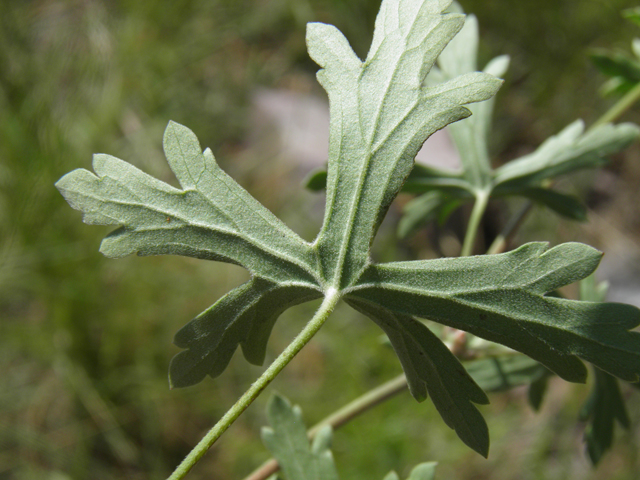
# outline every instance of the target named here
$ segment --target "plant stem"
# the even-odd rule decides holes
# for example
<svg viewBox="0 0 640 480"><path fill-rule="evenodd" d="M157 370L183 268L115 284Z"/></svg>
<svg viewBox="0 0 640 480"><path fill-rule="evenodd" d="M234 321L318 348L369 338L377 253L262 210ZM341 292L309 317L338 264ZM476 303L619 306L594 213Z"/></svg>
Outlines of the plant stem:
<svg viewBox="0 0 640 480"><path fill-rule="evenodd" d="M630 107L640 99L640 83L639 83L628 92L598 119L590 128L591 129L604 124L613 122L626 112Z"/></svg>
<svg viewBox="0 0 640 480"><path fill-rule="evenodd" d="M488 203L489 195L487 191L483 190L476 192L475 201L469 220L460 256L468 256L472 254L477 232Z"/></svg>
<svg viewBox="0 0 640 480"><path fill-rule="evenodd" d="M329 424L334 429L342 426L363 413L401 392L407 388L407 381L405 375L401 374L393 379L367 392L346 405L313 426L309 431L309 438L313 439L320 429Z"/></svg>
<svg viewBox="0 0 640 480"><path fill-rule="evenodd" d="M507 224L500 233L494 240L487 251L488 255L501 253L505 251L507 247L507 243L509 239L518 229L534 205L529 200L517 213L510 218Z"/></svg>
<svg viewBox="0 0 640 480"><path fill-rule="evenodd" d="M372 408L401 392L407 388L407 383L405 375L403 374L367 392L346 405L322 420L314 426L308 432L309 440L313 439L321 428L328 425L336 429ZM274 459L270 459L264 463L243 480L265 480L271 475L279 470L279 463Z"/></svg>
<svg viewBox="0 0 640 480"><path fill-rule="evenodd" d="M228 428L250 405L279 373L310 340L317 332L327 319L334 309L340 298L340 294L334 288L330 288L327 292L323 301L313 317L305 327L269 367L238 400L202 439L193 449L167 480L179 480L183 478L215 442Z"/></svg>

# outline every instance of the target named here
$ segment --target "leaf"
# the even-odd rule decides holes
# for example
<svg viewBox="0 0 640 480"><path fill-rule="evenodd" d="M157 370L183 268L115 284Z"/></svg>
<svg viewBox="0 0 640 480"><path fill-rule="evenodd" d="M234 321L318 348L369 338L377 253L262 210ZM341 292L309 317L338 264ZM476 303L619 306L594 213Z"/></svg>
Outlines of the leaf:
<svg viewBox="0 0 640 480"><path fill-rule="evenodd" d="M219 168L209 149L202 153L195 135L185 127L174 122L170 122L165 133L164 147L167 158L182 187L182 191L153 178L127 163L109 155L94 155L93 165L96 175L82 169L75 170L58 181L56 185L72 207L84 211L84 223L122 226L104 238L100 251L108 257L117 258L133 253L140 255L175 254L239 264L255 275L275 281L293 281L316 286L312 247L287 227Z"/></svg>
<svg viewBox="0 0 640 480"><path fill-rule="evenodd" d="M435 470L438 462L428 462L426 463L420 464L413 469L410 474L407 480L435 480ZM392 471L385 476L383 480L399 480L397 473Z"/></svg>
<svg viewBox="0 0 640 480"><path fill-rule="evenodd" d="M581 221L586 218L586 209L577 199L555 191L542 182L586 168L595 168L606 164L607 157L623 149L638 136L640 130L633 124L603 125L585 133L583 121L574 122L557 135L547 140L533 153L511 161L496 169L491 166L488 142L494 98L468 107L474 114L469 118L449 126L448 130L460 156L462 170L454 172L416 165L405 185L404 190L411 193L428 194L434 199L437 193L448 196L450 203L459 206L486 197L523 196L568 218ZM438 65L430 76L430 86L476 70L478 31L477 19L470 14L463 29L450 43L438 59ZM509 60L508 56L500 56L489 62L483 71L501 77L508 69ZM419 222L418 217L411 212L411 218L400 222L401 236L416 228ZM423 215L423 223L432 220L434 215ZM628 62L627 70L631 70L633 62ZM613 61L607 56L607 66Z"/></svg>
<svg viewBox="0 0 640 480"><path fill-rule="evenodd" d="M487 99L495 93L501 84L496 78L480 73L470 73L434 87L424 85L426 76L441 51L462 26L465 17L458 14L439 14L449 2L388 0L383 3L377 19L372 45L366 60L362 62L357 58L340 32L334 27L321 24L310 24L307 31L307 43L311 57L323 68L318 74L318 79L329 95L331 116L326 208L324 222L316 243L327 282L339 290L353 284L369 262L369 249L380 222L413 167L413 159L427 137L444 126L470 114L463 104Z"/></svg>
<svg viewBox="0 0 640 480"><path fill-rule="evenodd" d="M322 67L317 76L329 95L331 110L330 142L327 177L327 204L322 228L314 243L305 242L219 168L210 150L202 150L193 132L175 122L168 123L163 150L182 188L172 187L115 158L104 154L94 156L94 173L78 169L66 175L55 184L73 208L83 211L85 223L119 226L103 240L101 251L107 256L175 254L242 265L251 273L251 280L228 293L177 333L174 342L183 350L170 364L171 386L180 387L197 383L206 375L219 376L239 345L248 361L262 364L271 329L280 314L288 307L323 296L333 301L342 298L376 322L389 336L410 381L412 393L421 401L429 394L446 422L472 447L486 456L489 441L485 423L473 403L486 403L487 396L444 345L413 316L431 319L516 348L571 381L584 381L586 371L581 358L620 378L637 382L640 371L640 334L627 331L640 323L640 311L628 305L591 303L552 298L545 294L592 273L602 254L582 244L566 244L547 250L546 244L528 244L508 254L443 260L374 264L369 249L381 220L412 170L414 156L431 132L471 114L464 105L492 98L502 82L487 73L471 72L434 84L427 76L441 51L462 27L464 15L443 13L450 3L445 0L384 0L377 18L371 50L362 62L336 27L310 23L306 36L310 55ZM540 166L532 170L525 164L504 178L515 184L578 161L591 162L592 154L571 144L566 156L550 159L533 155ZM286 401L273 400L274 430L266 435L273 448L284 448L285 438L304 435L299 413L288 414ZM440 187L446 192L475 192L465 176L423 169L427 176L413 183ZM301 454L324 475L333 475L326 443L319 441ZM445 216L458 199L453 197L444 203L440 215ZM486 125L486 105L477 111L481 118L474 125ZM486 68L498 71L505 68L504 58ZM452 71L442 59L440 74ZM450 52L464 52L460 42ZM485 178L485 169L478 167L479 177ZM616 133L619 127L605 127Z"/></svg>
<svg viewBox="0 0 640 480"><path fill-rule="evenodd" d="M622 53L613 53L606 50L595 50L589 55L592 62L600 72L607 76L620 78L623 81L632 85L640 82L640 64L635 60L631 58L626 54Z"/></svg>
<svg viewBox="0 0 640 480"><path fill-rule="evenodd" d="M567 243L548 250L545 243L531 243L505 254L371 265L347 295L363 302L380 304L397 313L429 319L504 345L526 354L568 381L585 382L587 372L579 357L623 379L634 381L640 371L640 333L627 331L640 323L640 311L634 307L622 304L601 304L548 297L543 294L592 274L599 262L602 253L583 244Z"/></svg>
<svg viewBox="0 0 640 480"><path fill-rule="evenodd" d="M269 401L267 408L267 415L271 428L266 427L262 428L262 439L265 445L277 460L287 480L338 480L338 476L330 448L332 432L330 426L320 429L311 446L307 437L307 433L300 408L296 406L294 407L282 396L274 394Z"/></svg>
<svg viewBox="0 0 640 480"><path fill-rule="evenodd" d="M449 215L459 204L460 200L451 200L449 195L438 191L433 191L418 197L407 203L403 209L403 216L398 225L398 236L403 239L423 224L431 219L436 218L440 224L444 223Z"/></svg>
<svg viewBox="0 0 640 480"><path fill-rule="evenodd" d="M599 462L604 453L612 447L614 427L616 421L625 428L629 428L630 424L624 401L619 388L618 381L612 376L595 368L595 383L591 394L582 409L580 416L583 421L588 419L589 423L584 436L590 460L595 465Z"/></svg>
<svg viewBox="0 0 640 480"><path fill-rule="evenodd" d="M488 429L481 414L471 403L488 404L489 400L483 390L478 386L452 353L426 326L409 316L394 313L374 303L363 302L356 297L346 300L352 307L371 318L385 332L401 362L405 373L411 394L419 401L426 399L428 393L446 424L453 429L466 444L486 457L488 456L489 442Z"/></svg>
<svg viewBox="0 0 640 480"><path fill-rule="evenodd" d="M511 354L498 357L483 358L464 363L465 367L472 378L483 390L490 392L506 391L515 387L532 383L546 376L548 370L536 361L528 357L517 354L515 355Z"/></svg>
<svg viewBox="0 0 640 480"><path fill-rule="evenodd" d="M306 188L312 191L320 191L326 189L326 184L327 174L326 169L322 168L314 169L303 182Z"/></svg>
<svg viewBox="0 0 640 480"><path fill-rule="evenodd" d="M536 411L540 410L544 396L546 392L548 384L549 375L544 375L539 378L531 382L528 389L528 401L532 408Z"/></svg>
<svg viewBox="0 0 640 480"><path fill-rule="evenodd" d="M176 334L175 344L188 350L177 355L170 367L170 384L177 388L200 382L206 373L213 377L222 373L238 345L242 345L244 355L251 363L263 363L267 339L275 320L288 307L321 296L315 256L311 246L288 228L219 168L210 150L202 151L196 136L184 126L170 121L165 133L164 148L168 161L183 189L177 189L155 179L125 162L107 155L95 155L93 164L96 175L82 169L76 170L63 177L56 185L72 207L83 210L85 223L93 224L122 225L103 240L101 250L106 256L116 258L132 253L140 255L175 254L239 264L251 272L253 279L225 296Z"/></svg>
<svg viewBox="0 0 640 480"><path fill-rule="evenodd" d="M338 476L331 451L332 430L330 426L326 426L319 430L311 446L308 439L306 427L302 417L302 412L298 406L291 406L289 400L275 393L270 399L267 406L267 416L271 427L263 427L261 436L264 444L276 459L287 480L338 480ZM428 462L416 466L411 472L407 480L434 480L437 462ZM395 472L391 472L383 478L386 480L399 478Z"/></svg>
<svg viewBox="0 0 640 480"><path fill-rule="evenodd" d="M579 120L569 125L557 135L549 138L534 152L504 165L496 170L494 178L497 193L502 189L508 189L516 185L535 185L544 180L556 177L587 168L594 168L606 164L606 157L625 148L638 134L638 127L631 124L622 124L615 126L609 124L601 126L584 133L584 122Z"/></svg>
<svg viewBox="0 0 640 480"><path fill-rule="evenodd" d="M435 470L438 462L429 462L418 465L414 468L410 474L407 480L435 480Z"/></svg>
<svg viewBox="0 0 640 480"><path fill-rule="evenodd" d="M629 420L623 398L620 391L617 379L597 368L594 368L595 380L589 397L581 410L580 415L581 420L589 422L584 436L590 461L595 465L599 462L603 454L613 446L613 435L616 419L623 428L629 428ZM580 282L580 298L587 301L598 302L604 302L608 289L608 282L597 283L594 274Z"/></svg>
<svg viewBox="0 0 640 480"><path fill-rule="evenodd" d="M304 287L271 283L259 278L255 278L230 292L175 334L174 342L176 346L188 349L176 355L172 360L170 367L170 381L172 387L182 387L199 383L207 374L214 378L224 371L238 345L241 345L245 358L253 364L261 365L264 360L267 343L272 327L281 313L291 306L316 298L320 296L317 291Z"/></svg>
<svg viewBox="0 0 640 480"><path fill-rule="evenodd" d="M587 219L586 207L575 196L564 194L548 188L534 187L522 189L521 195L537 203L545 206L559 214L570 219L583 222Z"/></svg>

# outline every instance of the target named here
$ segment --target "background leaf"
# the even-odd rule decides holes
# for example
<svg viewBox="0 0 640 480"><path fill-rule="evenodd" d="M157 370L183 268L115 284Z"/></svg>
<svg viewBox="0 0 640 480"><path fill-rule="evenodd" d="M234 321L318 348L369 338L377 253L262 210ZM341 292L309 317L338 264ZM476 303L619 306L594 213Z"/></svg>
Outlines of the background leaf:
<svg viewBox="0 0 640 480"><path fill-rule="evenodd" d="M288 400L279 395L274 394L269 401L267 408L267 416L272 427L262 428L262 438L265 445L277 460L287 480L338 480L338 476L330 449L331 428L327 427L319 432L312 445L309 444L306 428L302 418L300 407L292 407Z"/></svg>
<svg viewBox="0 0 640 480"><path fill-rule="evenodd" d="M618 380L609 374L597 368L593 368L595 379L590 395L580 411L580 419L588 422L584 437L589 457L594 465L598 464L603 455L612 447L614 429L616 421L625 428L629 428L630 423L624 400L619 387ZM593 274L580 282L580 298L586 301L597 302L604 302L608 289L608 282L598 283Z"/></svg>

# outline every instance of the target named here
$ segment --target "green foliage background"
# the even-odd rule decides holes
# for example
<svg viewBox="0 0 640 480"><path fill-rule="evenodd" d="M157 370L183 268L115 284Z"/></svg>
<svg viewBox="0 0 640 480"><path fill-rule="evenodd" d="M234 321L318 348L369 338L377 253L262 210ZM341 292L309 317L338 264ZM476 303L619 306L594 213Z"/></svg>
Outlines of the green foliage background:
<svg viewBox="0 0 640 480"><path fill-rule="evenodd" d="M178 350L170 344L175 331L217 297L247 278L239 268L179 258L130 258L108 261L97 252L107 228L83 226L52 185L66 171L90 165L92 152L105 152L132 162L152 175L175 184L161 151L162 132L169 118L187 125L214 151L222 167L305 237L316 231L321 219L311 226L304 206L312 206L313 196L290 182L284 167L247 145L250 93L259 85L320 92L310 80L317 69L305 52L304 26L307 21L325 21L341 29L361 56L365 56L379 2L363 0L216 0L150 1L10 0L0 4L0 369L0 479L163 478L262 370L236 360L222 377L184 390L169 391L166 376L169 360ZM441 479L497 479L632 478L640 467L638 427L623 436L594 473L589 469L575 420L587 387L554 384L541 414L535 415L527 408L522 391L491 397L492 405L486 409L493 442L488 462L467 449L442 423L430 404L417 404L407 395L396 398L335 434L333 451L344 478L375 479L393 468L406 475L413 464L438 459ZM497 103L498 159L530 148L577 117L593 122L613 100L601 100L595 93L603 80L587 62L586 47L627 48L636 28L620 19L619 10L635 5L630 1L565 0L509 3L468 0L462 6L479 17L484 59L503 53L512 55L512 73ZM308 424L400 371L392 350L380 349L380 331L345 309L339 310L274 385L303 409ZM192 473L192 478L239 479L268 456L258 437L265 420L264 398L251 408ZM311 315L313 304L289 311L277 326L268 354L272 359ZM637 146L626 162L614 161L613 172L621 177L618 192L627 204L638 204ZM585 239L586 233L569 228L537 234L529 240ZM640 232L637 210L617 218L618 226L635 239ZM411 244L397 254L391 238L377 242L384 260L403 259ZM631 397L630 416L639 424L638 400ZM531 223L545 223L543 211Z"/></svg>

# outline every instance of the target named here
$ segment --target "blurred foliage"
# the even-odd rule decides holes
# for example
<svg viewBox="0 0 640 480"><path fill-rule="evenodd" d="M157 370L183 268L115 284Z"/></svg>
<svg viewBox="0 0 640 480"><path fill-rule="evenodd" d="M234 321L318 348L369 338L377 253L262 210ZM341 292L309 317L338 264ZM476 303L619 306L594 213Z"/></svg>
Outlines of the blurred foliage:
<svg viewBox="0 0 640 480"><path fill-rule="evenodd" d="M182 391L169 391L166 376L169 359L176 351L169 343L178 326L209 305L211 295L220 295L246 278L238 268L174 258L131 258L115 261L101 258L97 246L106 229L82 225L52 185L69 169L89 166L92 152L106 152L131 162L162 180L173 182L161 152L162 131L169 118L188 125L215 154L224 168L252 190L262 191L259 176L250 174L265 158L245 154L250 92L258 85L286 87L317 70L304 51L304 23L313 20L332 23L344 32L361 56L366 53L379 0L177 0L173 2L111 0L5 0L0 5L0 366L6 373L0 377L0 479L163 478L261 371L234 361L223 377ZM625 438L592 473L573 432L575 413L586 390L558 383L536 417L526 409L524 396L517 392L492 397L492 450L489 462L473 457L437 419L433 408L402 395L337 433L333 452L345 478L366 479L427 460L439 460L440 478L509 479L542 479L587 478L633 478L640 465L637 429L624 433ZM479 17L486 58L507 53L513 58L512 85L498 113L499 151L518 150L534 144L577 116L595 119L607 107L594 93L602 80L587 63L584 48L627 45L635 29L620 22L619 11L634 4L620 0L572 0L504 3L467 0L462 6ZM398 372L394 354L379 355L379 332L367 322L354 321L341 309L273 386L304 407L309 419L317 419ZM259 427L265 423L262 398L192 473L191 478L239 479L268 456L258 441ZM275 330L269 354L273 359L312 312L306 305L290 312ZM286 201L286 189L267 205L282 206ZM638 404L628 406L632 424L638 423ZM572 392L569 402L556 401Z"/></svg>

